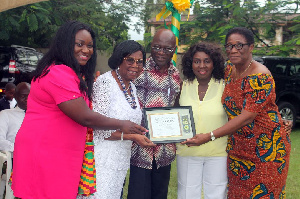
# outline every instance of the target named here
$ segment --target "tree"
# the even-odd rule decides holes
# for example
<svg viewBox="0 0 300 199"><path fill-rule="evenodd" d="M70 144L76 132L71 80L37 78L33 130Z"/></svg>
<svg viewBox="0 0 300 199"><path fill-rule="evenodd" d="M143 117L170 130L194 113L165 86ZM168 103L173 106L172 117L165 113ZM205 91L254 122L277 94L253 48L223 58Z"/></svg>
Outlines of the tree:
<svg viewBox="0 0 300 199"><path fill-rule="evenodd" d="M290 40L279 46L273 46L268 41L274 40L276 29L276 23L284 22L286 16L297 11L299 2L279 0L269 0L263 8L254 0L244 0L242 4L240 0L225 0L221 1L217 0L199 0L195 2L194 13L196 16L196 20L188 22L183 22L181 26L181 31L183 31L186 37L190 37L189 45L201 41L212 41L220 43L224 43L225 36L228 30L234 27L240 26L250 28L255 36L256 41L263 46L260 50L257 50L253 53L267 55L280 55L287 56L295 52L295 44L300 43L299 39L300 26L296 25L284 31L284 34L298 34L298 36L294 37ZM287 10L288 7L293 4L297 4L296 8ZM293 20L299 23L299 17Z"/></svg>
<svg viewBox="0 0 300 199"><path fill-rule="evenodd" d="M102 0L50 0L50 1L33 4L17 8L0 13L1 20L0 23L0 40L3 45L8 45L15 44L36 47L48 47L51 40L57 30L65 21L76 20L89 24L97 34L97 47L101 50L105 50L112 51L115 44L127 39L129 26L125 23L130 23L130 16L138 14L137 9L143 2L143 0L133 0L129 1L123 0L116 1Z"/></svg>
<svg viewBox="0 0 300 199"><path fill-rule="evenodd" d="M43 2L41 3L33 4L24 6L10 10L0 13L0 18L2 19L0 22L0 40L2 45L8 45L13 44L24 45L28 46L37 47L36 43L47 43L47 39L51 34L51 26L49 26L51 19L49 16L51 11L51 7L50 7L48 2Z"/></svg>

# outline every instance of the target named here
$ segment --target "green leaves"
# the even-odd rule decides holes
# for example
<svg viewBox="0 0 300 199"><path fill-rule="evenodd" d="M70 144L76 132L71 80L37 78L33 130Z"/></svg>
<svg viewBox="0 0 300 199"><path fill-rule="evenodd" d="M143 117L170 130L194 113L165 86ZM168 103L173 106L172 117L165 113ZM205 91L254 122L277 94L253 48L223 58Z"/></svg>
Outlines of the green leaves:
<svg viewBox="0 0 300 199"><path fill-rule="evenodd" d="M1 31L0 38L2 45L8 45L15 44L28 46L33 47L43 47L42 45L38 44L39 40L45 42L45 37L47 37L47 33L51 32L48 27L50 22L49 9L49 2L44 2L40 3L32 4L1 12L0 14L0 18L5 20L0 20L0 27Z"/></svg>
<svg viewBox="0 0 300 199"><path fill-rule="evenodd" d="M28 26L30 31L33 32L37 30L38 28L38 21L36 15L33 13L31 13L28 17L27 15L27 20Z"/></svg>
<svg viewBox="0 0 300 199"><path fill-rule="evenodd" d="M145 2L142 0L132 0L130 1L124 0L58 0L52 0L44 2L23 6L0 13L0 17L2 20L0 22L0 41L2 45L8 45L15 44L33 47L48 47L52 38L57 30L64 22L72 20L77 20L90 25L97 34L97 47L101 50L105 50L109 51L113 49L114 45L124 40L128 39L128 32L130 20L129 16L134 15L138 16L142 10L138 8ZM137 29L141 26L140 22L135 24Z"/></svg>
<svg viewBox="0 0 300 199"><path fill-rule="evenodd" d="M300 44L300 18L299 16L291 20L289 16L297 11L299 2L297 1L289 1L277 0L267 1L266 6L260 6L256 0L238 1L240 0L198 0L195 5L194 9L194 13L196 16L196 20L184 23L181 24L181 30L180 37L191 38L190 40L186 40L188 45L190 45L200 41L211 41L223 44L225 43L225 35L229 29L240 26L250 28L255 36L256 44L259 44L254 53L262 55L278 55L287 56L293 54L295 51L295 47ZM283 37L283 43L278 46L278 38L275 37L282 31ZM294 9L290 9L292 4L297 5ZM292 26L286 26L282 24L292 24ZM279 28L283 26L282 30Z"/></svg>

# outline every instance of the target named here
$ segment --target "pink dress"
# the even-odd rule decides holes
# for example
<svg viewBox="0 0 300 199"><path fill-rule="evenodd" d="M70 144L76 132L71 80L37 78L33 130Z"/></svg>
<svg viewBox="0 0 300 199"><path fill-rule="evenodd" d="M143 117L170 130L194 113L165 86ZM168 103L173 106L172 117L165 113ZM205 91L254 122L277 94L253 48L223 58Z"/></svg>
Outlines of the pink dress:
<svg viewBox="0 0 300 199"><path fill-rule="evenodd" d="M28 108L22 125L16 136L13 164L13 172L12 187L15 196L24 199L42 199L46 198L53 199L75 199L77 194L84 152L85 140L87 129L74 121L67 116L59 109L57 105L63 102L81 97L83 97L88 105L88 101L79 89L79 79L72 69L64 65L52 65L48 74L32 83L30 93L28 99Z"/></svg>

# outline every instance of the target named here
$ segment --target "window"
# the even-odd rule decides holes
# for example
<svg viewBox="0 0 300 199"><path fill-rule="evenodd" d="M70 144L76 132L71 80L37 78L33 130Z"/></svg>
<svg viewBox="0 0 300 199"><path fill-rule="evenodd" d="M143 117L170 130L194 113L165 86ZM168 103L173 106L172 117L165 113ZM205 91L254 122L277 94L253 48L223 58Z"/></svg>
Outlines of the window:
<svg viewBox="0 0 300 199"><path fill-rule="evenodd" d="M296 63L292 63L290 71L290 75L293 76L300 76L300 62L294 62Z"/></svg>
<svg viewBox="0 0 300 199"><path fill-rule="evenodd" d="M9 64L10 58L10 53L5 51L0 51L0 66L5 66Z"/></svg>
<svg viewBox="0 0 300 199"><path fill-rule="evenodd" d="M273 74L277 74L281 75L285 74L286 69L286 65L281 64L277 64L274 68L272 72Z"/></svg>
<svg viewBox="0 0 300 199"><path fill-rule="evenodd" d="M35 51L23 50L17 50L17 57L19 62L23 64L34 66L38 64L37 63L39 59L39 53Z"/></svg>

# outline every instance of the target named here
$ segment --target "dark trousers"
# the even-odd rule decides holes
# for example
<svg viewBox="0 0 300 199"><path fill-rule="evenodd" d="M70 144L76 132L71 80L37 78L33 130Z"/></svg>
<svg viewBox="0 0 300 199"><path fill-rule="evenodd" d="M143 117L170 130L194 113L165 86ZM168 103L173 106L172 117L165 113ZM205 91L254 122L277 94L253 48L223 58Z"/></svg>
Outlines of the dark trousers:
<svg viewBox="0 0 300 199"><path fill-rule="evenodd" d="M166 166L164 167L160 167L158 170L157 168L155 160L153 160L152 165L152 169L146 169L130 165L130 174L128 191L128 195L127 199L167 199L170 176L171 165Z"/></svg>

